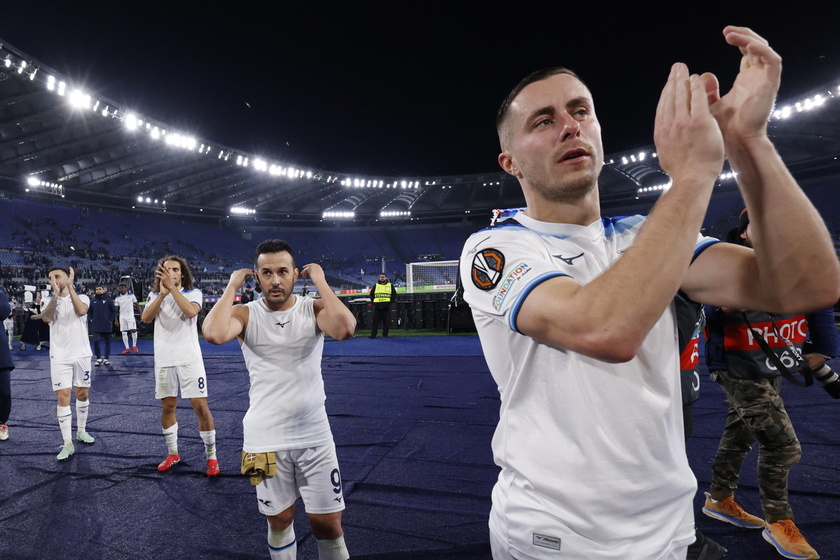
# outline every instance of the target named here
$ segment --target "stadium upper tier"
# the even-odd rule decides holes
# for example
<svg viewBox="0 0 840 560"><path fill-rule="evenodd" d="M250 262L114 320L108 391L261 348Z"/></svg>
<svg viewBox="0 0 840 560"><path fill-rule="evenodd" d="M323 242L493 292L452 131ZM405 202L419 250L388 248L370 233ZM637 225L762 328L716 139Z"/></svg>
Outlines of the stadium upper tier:
<svg viewBox="0 0 840 560"><path fill-rule="evenodd" d="M364 177L335 170L301 168L293 162L272 161L268 155L249 154L211 139L196 138L154 119L154 115L139 115L93 92L82 91L50 68L0 39L0 191L35 199L62 197L70 204L147 214L163 212L196 218L294 226L349 222L369 226L408 222L481 224L492 209L524 205L517 181L499 170L451 176L419 177ZM788 165L802 182L837 175L840 147L840 104L836 85L828 85L794 100L783 100L769 126L773 140ZM621 214L625 208L648 208L669 178L660 168L650 145L608 155L599 183L605 215ZM720 191L734 190L734 179L724 173L720 180Z"/></svg>

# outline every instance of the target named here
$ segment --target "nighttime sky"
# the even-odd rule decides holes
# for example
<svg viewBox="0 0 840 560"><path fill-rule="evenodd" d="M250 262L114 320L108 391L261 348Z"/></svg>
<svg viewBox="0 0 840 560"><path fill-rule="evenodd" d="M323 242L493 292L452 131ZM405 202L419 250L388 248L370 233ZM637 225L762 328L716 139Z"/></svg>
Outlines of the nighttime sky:
<svg viewBox="0 0 840 560"><path fill-rule="evenodd" d="M806 10L753 14L749 10L729 8L687 15L682 1L666 11L606 8L600 3L506 3L503 11L478 2L470 9L457 2L326 3L240 2L56 2L24 0L1 8L0 37L72 81L136 111L207 140L280 161L341 172L400 176L495 172L498 147L493 121L499 103L521 77L537 68L562 64L576 70L592 89L608 154L651 144L655 106L672 61L685 61L693 72L714 71L727 89L737 70L738 52L724 43L721 32L725 24L749 25L765 36L785 59L781 100L840 78L840 43L832 14Z"/></svg>

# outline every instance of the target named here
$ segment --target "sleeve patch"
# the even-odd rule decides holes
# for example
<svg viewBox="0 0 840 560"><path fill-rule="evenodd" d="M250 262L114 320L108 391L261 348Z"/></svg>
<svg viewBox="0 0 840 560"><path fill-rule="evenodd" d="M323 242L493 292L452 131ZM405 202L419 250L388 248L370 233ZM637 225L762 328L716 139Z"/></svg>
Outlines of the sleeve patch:
<svg viewBox="0 0 840 560"><path fill-rule="evenodd" d="M488 248L478 252L473 259L470 275L473 283L478 289L486 291L495 288L501 279L505 263L505 258L501 251L492 248Z"/></svg>
<svg viewBox="0 0 840 560"><path fill-rule="evenodd" d="M522 262L514 268L514 270L508 275L493 299L493 308L498 311L501 307L510 289L514 283L525 275L531 270L531 266L524 262Z"/></svg>

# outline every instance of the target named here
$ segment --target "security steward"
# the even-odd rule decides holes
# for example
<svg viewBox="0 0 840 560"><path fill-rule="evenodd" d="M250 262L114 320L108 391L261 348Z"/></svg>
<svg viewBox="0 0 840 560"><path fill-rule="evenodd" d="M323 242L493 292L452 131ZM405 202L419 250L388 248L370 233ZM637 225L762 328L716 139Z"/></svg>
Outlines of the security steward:
<svg viewBox="0 0 840 560"><path fill-rule="evenodd" d="M372 324L372 328L370 338L375 338L377 333L380 322L384 323L382 329L383 337L387 338L390 325L390 318L391 304L396 298L396 289L388 280L386 275L383 273L379 275L379 280L370 290L369 297L374 306Z"/></svg>

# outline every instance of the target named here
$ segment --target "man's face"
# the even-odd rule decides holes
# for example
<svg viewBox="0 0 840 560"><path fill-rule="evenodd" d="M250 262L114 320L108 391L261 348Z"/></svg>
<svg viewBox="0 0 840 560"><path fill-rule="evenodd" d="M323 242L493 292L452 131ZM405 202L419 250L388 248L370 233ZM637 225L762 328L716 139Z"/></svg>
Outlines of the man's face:
<svg viewBox="0 0 840 560"><path fill-rule="evenodd" d="M379 278L379 283L383 284L387 283L387 279L386 275L382 274L381 274Z"/></svg>
<svg viewBox="0 0 840 560"><path fill-rule="evenodd" d="M127 289L126 286L122 285L121 284L118 288L119 293L122 295L126 294L127 293Z"/></svg>
<svg viewBox="0 0 840 560"><path fill-rule="evenodd" d="M95 287L95 294L98 295L103 295L104 293L104 287L100 286L96 286L98 287Z"/></svg>
<svg viewBox="0 0 840 560"><path fill-rule="evenodd" d="M178 261L171 260L164 263L164 267L169 274L171 279L172 284L176 287L180 287L182 278L182 272Z"/></svg>
<svg viewBox="0 0 840 560"><path fill-rule="evenodd" d="M505 171L518 178L524 189L531 189L547 201L576 201L595 188L603 163L603 151L600 125L595 114L591 94L582 82L569 74L558 74L526 86L511 104L506 123L508 140L505 149L499 157L499 162Z"/></svg>
<svg viewBox="0 0 840 560"><path fill-rule="evenodd" d="M295 267L292 256L286 251L274 253L265 253L258 255L255 271L267 305L274 310L288 309L287 303L292 293L294 284L298 278L298 271Z"/></svg>
<svg viewBox="0 0 840 560"><path fill-rule="evenodd" d="M65 272L61 270L52 270L48 276L51 282L55 284L61 291L65 288L69 280L69 276Z"/></svg>

